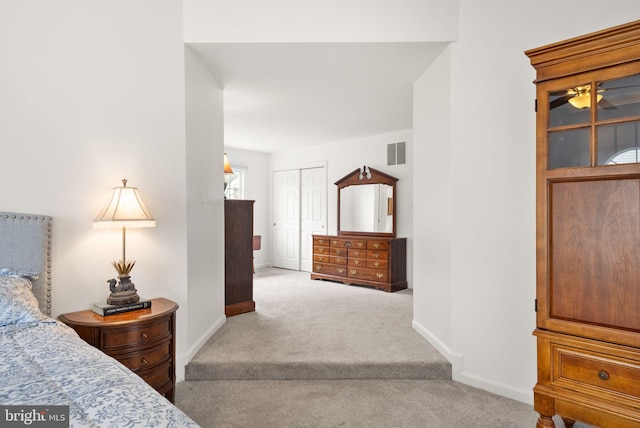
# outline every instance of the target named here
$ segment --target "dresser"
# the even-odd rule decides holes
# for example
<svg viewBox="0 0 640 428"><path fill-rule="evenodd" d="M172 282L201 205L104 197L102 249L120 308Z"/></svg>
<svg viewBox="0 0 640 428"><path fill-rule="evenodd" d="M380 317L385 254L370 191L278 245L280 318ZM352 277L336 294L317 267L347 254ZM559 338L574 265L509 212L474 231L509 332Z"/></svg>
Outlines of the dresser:
<svg viewBox="0 0 640 428"><path fill-rule="evenodd" d="M174 402L175 372L175 316L178 306L175 302L162 298L152 299L151 308L138 310L115 315L101 316L89 310L59 315L59 320L74 329L83 340L119 361L138 375L170 401Z"/></svg>
<svg viewBox="0 0 640 428"><path fill-rule="evenodd" d="M225 313L227 317L249 312L256 310L253 298L253 250L254 246L253 223L253 216L254 200L238 200L226 199L225 204Z"/></svg>
<svg viewBox="0 0 640 428"><path fill-rule="evenodd" d="M534 408L540 414L537 427L554 427L553 416L559 415L569 427L577 421L600 427L640 427L640 21L526 51L536 72L537 184L537 281L536 298L537 382L534 388Z"/></svg>
<svg viewBox="0 0 640 428"><path fill-rule="evenodd" d="M396 291L407 288L406 272L406 238L374 237L340 235L336 236L318 235L313 235L313 272L310 279L321 279L337 281L347 284L355 284L369 286L389 292Z"/></svg>

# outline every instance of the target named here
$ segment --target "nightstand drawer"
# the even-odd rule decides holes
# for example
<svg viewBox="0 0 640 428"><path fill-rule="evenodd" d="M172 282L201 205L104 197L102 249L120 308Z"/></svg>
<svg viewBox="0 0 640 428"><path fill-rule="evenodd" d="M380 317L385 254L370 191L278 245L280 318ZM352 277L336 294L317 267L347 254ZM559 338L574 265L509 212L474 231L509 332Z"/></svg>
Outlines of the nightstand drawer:
<svg viewBox="0 0 640 428"><path fill-rule="evenodd" d="M137 372L137 374L151 386L156 390L160 390L165 385L173 383L173 361L168 361L161 366L153 369Z"/></svg>
<svg viewBox="0 0 640 428"><path fill-rule="evenodd" d="M148 349L143 350L139 352L130 352L124 355L111 355L113 356L130 369L134 371L142 370L153 367L171 358L171 341L166 341L166 342Z"/></svg>
<svg viewBox="0 0 640 428"><path fill-rule="evenodd" d="M640 366L631 362L615 359L607 355L587 353L572 349L560 347L556 347L557 369L554 379L563 383L567 382L576 386L585 386L602 390L606 392L620 393L638 398L640 394Z"/></svg>
<svg viewBox="0 0 640 428"><path fill-rule="evenodd" d="M171 324L170 319L166 318L152 324L137 325L132 328L119 330L115 329L105 329L101 330L101 348L105 351L125 346L129 348L138 346L147 343L151 343L162 340L170 336L171 332Z"/></svg>

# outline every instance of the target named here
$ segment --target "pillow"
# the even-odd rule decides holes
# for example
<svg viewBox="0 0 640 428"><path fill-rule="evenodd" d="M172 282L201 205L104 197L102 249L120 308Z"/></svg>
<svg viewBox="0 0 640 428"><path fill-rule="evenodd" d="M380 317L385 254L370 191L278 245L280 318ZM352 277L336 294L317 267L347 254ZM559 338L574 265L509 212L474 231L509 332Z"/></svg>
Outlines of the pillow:
<svg viewBox="0 0 640 428"><path fill-rule="evenodd" d="M0 275L0 326L19 324L36 323L42 320L46 320L48 318L40 312L37 300L31 290L31 283L28 279L21 277L5 275Z"/></svg>
<svg viewBox="0 0 640 428"><path fill-rule="evenodd" d="M20 271L8 268L4 268L0 269L0 275L9 276L16 276L26 278L32 281L38 280L39 278L39 272Z"/></svg>

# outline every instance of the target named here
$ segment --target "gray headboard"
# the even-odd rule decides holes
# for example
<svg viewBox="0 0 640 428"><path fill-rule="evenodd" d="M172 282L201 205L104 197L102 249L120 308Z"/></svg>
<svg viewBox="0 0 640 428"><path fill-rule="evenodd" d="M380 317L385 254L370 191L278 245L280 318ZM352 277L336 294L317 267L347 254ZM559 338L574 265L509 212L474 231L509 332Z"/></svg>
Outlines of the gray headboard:
<svg viewBox="0 0 640 428"><path fill-rule="evenodd" d="M21 271L34 272L39 272L39 278L33 281L33 291L39 303L40 310L46 315L51 316L51 263L52 241L52 228L53 218L49 216L28 214L0 212L0 268L9 268Z"/></svg>

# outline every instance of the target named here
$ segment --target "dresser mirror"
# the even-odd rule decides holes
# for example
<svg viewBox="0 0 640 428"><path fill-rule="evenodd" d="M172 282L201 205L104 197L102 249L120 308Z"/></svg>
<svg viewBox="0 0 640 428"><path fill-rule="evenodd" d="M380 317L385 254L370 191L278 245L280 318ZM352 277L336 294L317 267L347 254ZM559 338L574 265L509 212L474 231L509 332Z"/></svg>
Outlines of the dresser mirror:
<svg viewBox="0 0 640 428"><path fill-rule="evenodd" d="M396 237L396 178L371 168L364 166L362 169L358 168L335 183L338 187L338 214L337 225L338 235L363 235Z"/></svg>

